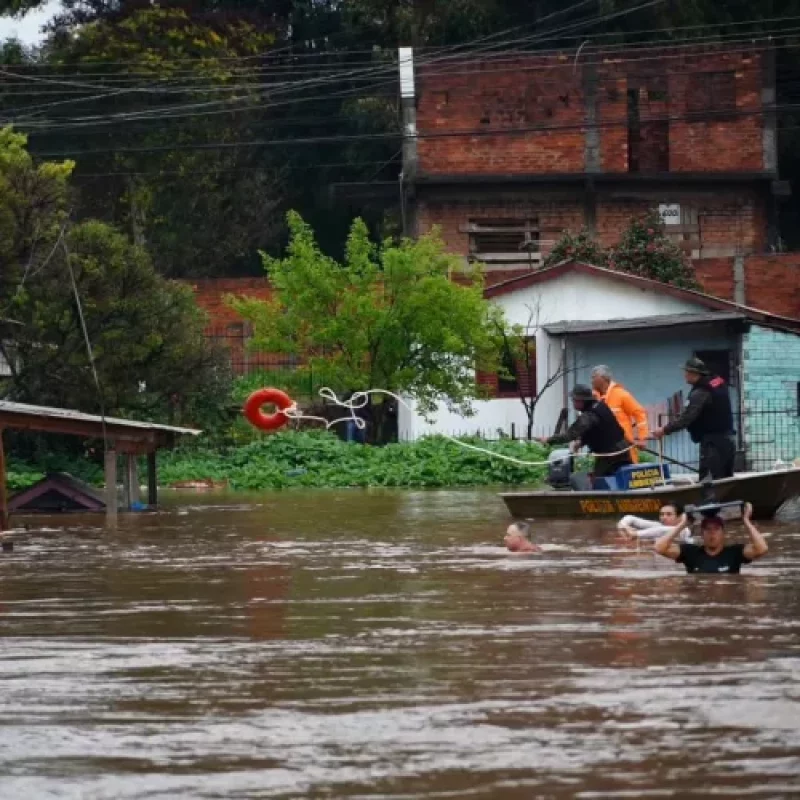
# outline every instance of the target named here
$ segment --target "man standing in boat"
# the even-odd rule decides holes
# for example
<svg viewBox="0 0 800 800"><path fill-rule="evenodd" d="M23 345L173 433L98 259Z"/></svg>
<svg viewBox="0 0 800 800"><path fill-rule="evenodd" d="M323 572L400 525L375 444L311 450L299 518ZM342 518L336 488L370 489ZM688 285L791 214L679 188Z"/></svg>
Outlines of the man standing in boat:
<svg viewBox="0 0 800 800"><path fill-rule="evenodd" d="M704 362L697 358L691 358L684 364L685 380L691 387L686 407L679 417L665 426L654 431L653 436L658 439L684 429L688 430L692 441L700 445L699 477L702 481L708 475L715 480L734 476L735 444L733 438L733 414L727 385L721 377L711 375Z"/></svg>
<svg viewBox="0 0 800 800"><path fill-rule="evenodd" d="M588 448L595 455L594 470L595 479L613 475L620 467L632 464L631 445L626 441L624 431L607 405L595 398L590 387L583 385L576 385L571 394L573 406L580 414L577 420L562 434L540 439L546 445L565 444L577 441Z"/></svg>
<svg viewBox="0 0 800 800"><path fill-rule="evenodd" d="M603 402L610 408L624 432L625 437L630 444L643 442L649 438L649 427L645 409L626 388L613 380L613 376L609 367L605 365L598 365L591 370L591 380L595 398ZM637 449L631 449L631 457L633 462L638 463L639 459Z"/></svg>

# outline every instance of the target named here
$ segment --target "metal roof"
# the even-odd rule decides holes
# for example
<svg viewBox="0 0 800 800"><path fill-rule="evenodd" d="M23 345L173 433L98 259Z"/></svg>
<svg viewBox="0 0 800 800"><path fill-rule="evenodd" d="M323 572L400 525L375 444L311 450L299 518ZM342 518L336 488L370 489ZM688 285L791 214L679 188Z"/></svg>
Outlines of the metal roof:
<svg viewBox="0 0 800 800"><path fill-rule="evenodd" d="M0 420L5 415L32 417L67 422L85 423L95 425L104 425L119 429L126 429L130 431L171 433L181 435L191 435L196 436L202 434L201 430L109 417L102 417L68 409L47 407L0 400Z"/></svg>
<svg viewBox="0 0 800 800"><path fill-rule="evenodd" d="M617 332L647 329L653 330L691 325L739 321L743 321L748 318L746 314L735 312L712 311L708 312L686 313L623 319L580 321L567 321L544 325L543 329L550 335L578 335L583 334Z"/></svg>

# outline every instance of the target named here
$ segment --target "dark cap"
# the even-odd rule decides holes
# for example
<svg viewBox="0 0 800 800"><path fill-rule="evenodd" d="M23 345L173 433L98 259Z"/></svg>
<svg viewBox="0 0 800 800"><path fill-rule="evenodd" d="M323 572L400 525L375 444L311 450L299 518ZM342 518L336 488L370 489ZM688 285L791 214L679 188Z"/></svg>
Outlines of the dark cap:
<svg viewBox="0 0 800 800"><path fill-rule="evenodd" d="M700 527L701 531L703 531L709 527L715 527L724 528L724 522L722 518L718 516L713 516L709 517L705 517L701 522Z"/></svg>
<svg viewBox="0 0 800 800"><path fill-rule="evenodd" d="M571 396L576 399L587 400L595 399L592 389L585 385L578 384L572 389Z"/></svg>
<svg viewBox="0 0 800 800"><path fill-rule="evenodd" d="M706 376L710 374L706 364L700 359L696 357L689 358L683 366L684 370L688 372L692 372L702 376Z"/></svg>

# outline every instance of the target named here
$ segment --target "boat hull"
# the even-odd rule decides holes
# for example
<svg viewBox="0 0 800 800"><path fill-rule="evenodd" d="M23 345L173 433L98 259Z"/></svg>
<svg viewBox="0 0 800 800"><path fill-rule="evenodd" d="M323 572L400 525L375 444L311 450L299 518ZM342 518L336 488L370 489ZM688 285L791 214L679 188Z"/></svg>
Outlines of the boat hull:
<svg viewBox="0 0 800 800"><path fill-rule="evenodd" d="M663 486L645 490L581 492L567 491L536 491L503 493L501 496L511 514L516 518L531 519L593 519L616 518L628 514L656 519L660 507L666 502L675 502L682 505L703 503L706 490L700 483L684 486ZM713 496L717 502L748 501L753 505L755 519L771 519L785 502L800 494L800 468L780 471L760 473L713 481Z"/></svg>

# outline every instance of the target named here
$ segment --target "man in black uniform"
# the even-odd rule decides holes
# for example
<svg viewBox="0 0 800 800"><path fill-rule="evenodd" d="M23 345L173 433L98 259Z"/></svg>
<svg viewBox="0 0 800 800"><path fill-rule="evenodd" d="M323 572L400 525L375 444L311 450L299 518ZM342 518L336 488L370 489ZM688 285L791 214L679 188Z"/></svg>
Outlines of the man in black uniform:
<svg viewBox="0 0 800 800"><path fill-rule="evenodd" d="M632 463L630 443L626 441L625 434L614 414L603 401L596 400L590 387L583 385L576 385L571 394L573 406L581 414L564 434L541 439L545 445L566 444L577 440L595 454L594 477L599 478L614 474L619 468Z"/></svg>
<svg viewBox="0 0 800 800"><path fill-rule="evenodd" d="M677 419L652 432L657 439L687 428L693 442L700 445L699 475L701 480L708 475L715 480L734 476L735 444L733 438L733 415L727 386L721 377L711 376L704 362L697 358L690 358L684 366L686 382L692 386L685 409Z"/></svg>

